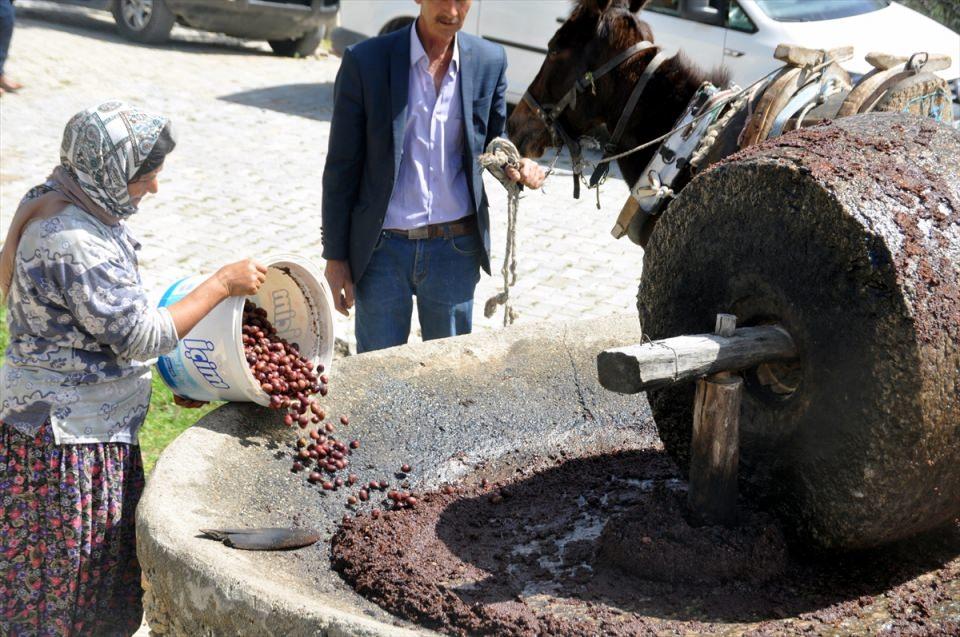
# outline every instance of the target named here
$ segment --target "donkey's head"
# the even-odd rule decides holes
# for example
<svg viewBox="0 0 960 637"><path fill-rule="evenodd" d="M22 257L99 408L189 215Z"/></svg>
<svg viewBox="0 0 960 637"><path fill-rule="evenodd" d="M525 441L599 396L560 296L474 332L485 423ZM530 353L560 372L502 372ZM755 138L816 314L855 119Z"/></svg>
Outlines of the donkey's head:
<svg viewBox="0 0 960 637"><path fill-rule="evenodd" d="M654 41L650 27L635 15L650 0L578 0L570 16L549 42L547 56L539 72L528 89L530 96L547 110L561 100L587 72L598 68L618 54L641 40ZM574 139L605 123L605 109L624 88L616 86L617 74L610 74L599 80L561 113L556 114L557 121ZM553 131L533 106L524 101L516 107L507 124L508 135L524 157L539 157L554 141ZM637 54L636 60L644 60L639 70L656 52L652 50Z"/></svg>

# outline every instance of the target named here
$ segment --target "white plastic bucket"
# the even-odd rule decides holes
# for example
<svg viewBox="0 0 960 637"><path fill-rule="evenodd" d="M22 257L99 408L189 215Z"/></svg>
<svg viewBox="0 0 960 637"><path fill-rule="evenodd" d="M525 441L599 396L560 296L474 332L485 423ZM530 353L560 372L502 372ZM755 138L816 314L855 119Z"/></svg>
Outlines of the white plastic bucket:
<svg viewBox="0 0 960 637"><path fill-rule="evenodd" d="M266 310L268 318L282 338L298 345L301 355L309 359L315 367L319 363L330 370L334 348L333 303L331 294L317 267L308 260L294 255L280 254L261 261L269 268L265 281L256 295L245 297L230 297L219 304L194 327L178 344L176 350L157 359L157 368L164 381L175 394L198 401L251 401L265 406L269 404L269 395L261 389L246 360L241 338L244 301L248 299ZM158 304L162 307L174 304L205 280L208 276L198 275L182 279L169 286Z"/></svg>

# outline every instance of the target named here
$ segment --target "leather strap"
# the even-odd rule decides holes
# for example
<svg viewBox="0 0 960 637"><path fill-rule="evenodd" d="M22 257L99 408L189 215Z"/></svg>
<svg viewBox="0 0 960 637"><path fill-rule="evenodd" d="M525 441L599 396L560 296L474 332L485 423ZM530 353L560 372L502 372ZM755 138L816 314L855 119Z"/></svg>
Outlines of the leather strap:
<svg viewBox="0 0 960 637"><path fill-rule="evenodd" d="M385 231L400 237L413 240L456 237L463 236L475 233L477 229L475 217L470 217L463 221L459 221L444 223L431 224L407 230L401 229L386 229Z"/></svg>
<svg viewBox="0 0 960 637"><path fill-rule="evenodd" d="M624 108L618 121L612 136L611 141L614 146L618 143L624 132L627 124L635 109L641 95L644 89L656 70L667 57L664 53L658 52L656 56L649 62L637 82Z"/></svg>

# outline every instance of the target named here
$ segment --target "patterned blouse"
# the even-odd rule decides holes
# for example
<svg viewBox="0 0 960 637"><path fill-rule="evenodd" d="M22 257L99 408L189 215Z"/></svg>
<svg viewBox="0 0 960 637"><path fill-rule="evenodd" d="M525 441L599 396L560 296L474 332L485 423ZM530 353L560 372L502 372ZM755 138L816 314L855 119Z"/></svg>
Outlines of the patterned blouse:
<svg viewBox="0 0 960 637"><path fill-rule="evenodd" d="M135 250L140 247L123 223L109 226L72 204L52 218L31 222L24 231L17 250L17 262L8 301L9 343L4 364L0 371L0 421L32 436L48 418L58 444L105 442L138 443L138 432L147 412L151 390L150 360L175 348L178 338L171 314L164 308L152 308L142 287Z"/></svg>

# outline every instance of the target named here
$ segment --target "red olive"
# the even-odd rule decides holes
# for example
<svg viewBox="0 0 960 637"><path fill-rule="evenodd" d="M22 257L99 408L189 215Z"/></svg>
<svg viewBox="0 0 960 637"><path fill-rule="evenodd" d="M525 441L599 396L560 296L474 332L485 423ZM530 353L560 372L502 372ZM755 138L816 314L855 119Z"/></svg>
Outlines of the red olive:
<svg viewBox="0 0 960 637"><path fill-rule="evenodd" d="M355 450L359 448L360 444L359 440L354 440L350 442L350 448Z"/></svg>
<svg viewBox="0 0 960 637"><path fill-rule="evenodd" d="M408 464L403 464L400 469L402 473L408 473L412 471L412 467Z"/></svg>

